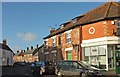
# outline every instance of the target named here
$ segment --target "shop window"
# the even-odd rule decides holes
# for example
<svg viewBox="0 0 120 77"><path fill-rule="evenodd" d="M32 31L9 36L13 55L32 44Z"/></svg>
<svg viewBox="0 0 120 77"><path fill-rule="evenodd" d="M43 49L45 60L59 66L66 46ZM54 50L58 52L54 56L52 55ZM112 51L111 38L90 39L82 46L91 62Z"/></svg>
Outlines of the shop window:
<svg viewBox="0 0 120 77"><path fill-rule="evenodd" d="M92 66L102 69L106 69L106 46L96 46L92 47L87 47L83 49L83 53L84 51L83 56L83 60L89 62Z"/></svg>
<svg viewBox="0 0 120 77"><path fill-rule="evenodd" d="M88 61L87 62L89 61L90 51L90 47L86 48L84 48L84 61Z"/></svg>
<svg viewBox="0 0 120 77"><path fill-rule="evenodd" d="M115 58L114 57L114 50L113 46L110 46L109 44L108 49L108 68L111 69L115 68L115 64L114 63L115 59L114 61Z"/></svg>

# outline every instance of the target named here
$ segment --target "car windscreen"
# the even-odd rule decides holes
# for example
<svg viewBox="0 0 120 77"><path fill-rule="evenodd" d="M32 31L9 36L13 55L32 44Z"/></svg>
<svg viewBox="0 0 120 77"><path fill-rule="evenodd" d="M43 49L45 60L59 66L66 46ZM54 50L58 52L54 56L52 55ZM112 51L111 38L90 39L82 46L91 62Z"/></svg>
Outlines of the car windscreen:
<svg viewBox="0 0 120 77"><path fill-rule="evenodd" d="M92 66L86 62L81 61L80 63L79 61L79 64L86 68L90 68Z"/></svg>

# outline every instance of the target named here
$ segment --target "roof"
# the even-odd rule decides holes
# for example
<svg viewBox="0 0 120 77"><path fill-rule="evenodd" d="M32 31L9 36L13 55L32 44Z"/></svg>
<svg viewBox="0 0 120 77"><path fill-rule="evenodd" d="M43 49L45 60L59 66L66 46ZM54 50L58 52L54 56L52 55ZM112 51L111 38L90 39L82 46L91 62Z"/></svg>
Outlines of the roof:
<svg viewBox="0 0 120 77"><path fill-rule="evenodd" d="M0 48L2 48L2 49L10 51L14 54L14 52L7 46L9 45L5 45L1 43L0 44Z"/></svg>
<svg viewBox="0 0 120 77"><path fill-rule="evenodd" d="M43 43L39 48L38 46L38 51L36 47L32 54L35 55L39 50L41 48L45 45Z"/></svg>
<svg viewBox="0 0 120 77"><path fill-rule="evenodd" d="M26 49L25 54L32 54L33 53L35 49L29 49L31 50L27 50Z"/></svg>
<svg viewBox="0 0 120 77"><path fill-rule="evenodd" d="M119 12L120 8L120 3L118 2L107 2L98 7L84 14L74 18L66 24L65 22L64 26L65 25L63 29L58 28L60 29L58 29L54 32L43 38L44 39L46 39L53 36L61 33L65 31L76 27L77 26L81 26L79 25L84 26L86 24L93 23L94 22L103 20L108 19L119 18L120 16L120 10ZM76 23L72 23L72 20L74 19L77 18L77 22Z"/></svg>

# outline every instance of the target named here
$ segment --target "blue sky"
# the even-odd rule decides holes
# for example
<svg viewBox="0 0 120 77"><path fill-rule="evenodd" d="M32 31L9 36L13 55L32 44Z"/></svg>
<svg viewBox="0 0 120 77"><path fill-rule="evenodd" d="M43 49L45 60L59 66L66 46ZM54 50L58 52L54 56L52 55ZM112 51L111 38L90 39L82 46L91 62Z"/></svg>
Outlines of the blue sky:
<svg viewBox="0 0 120 77"><path fill-rule="evenodd" d="M21 49L26 50L28 46L29 47L32 46L35 48L37 43L40 46L43 42L43 37L47 36L49 33L49 26L56 28L58 28L60 24L61 24L68 21L73 18L77 16L81 15L103 4L103 2L3 2L2 5L2 37L3 39L7 39L8 43L8 44L13 51L16 52L16 51ZM55 26L56 25L58 26Z"/></svg>

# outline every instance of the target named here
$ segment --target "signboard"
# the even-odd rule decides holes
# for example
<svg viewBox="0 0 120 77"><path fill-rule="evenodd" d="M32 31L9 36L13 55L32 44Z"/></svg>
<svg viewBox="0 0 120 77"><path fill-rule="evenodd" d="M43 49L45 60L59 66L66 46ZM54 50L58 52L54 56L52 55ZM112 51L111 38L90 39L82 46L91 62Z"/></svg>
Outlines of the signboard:
<svg viewBox="0 0 120 77"><path fill-rule="evenodd" d="M91 56L98 55L98 47L91 47Z"/></svg>

